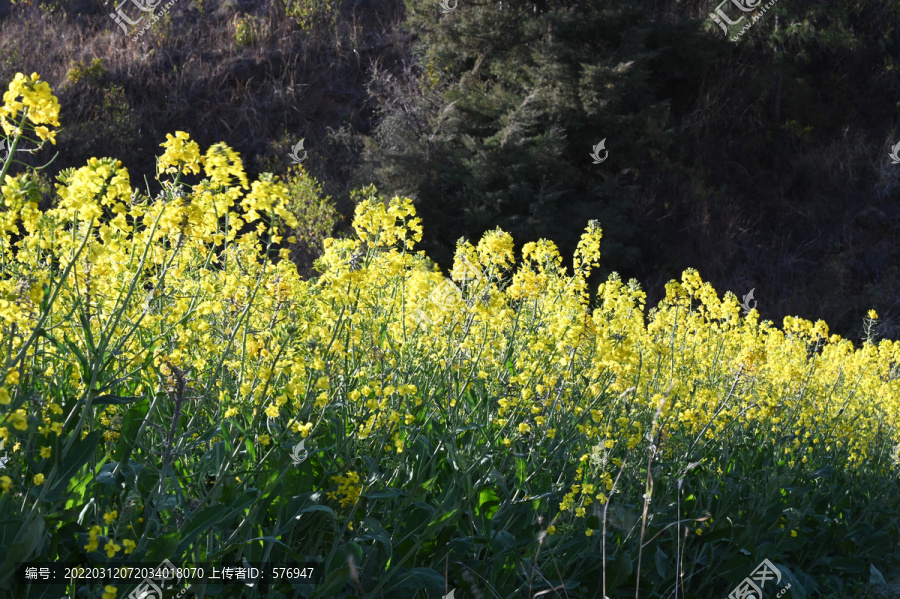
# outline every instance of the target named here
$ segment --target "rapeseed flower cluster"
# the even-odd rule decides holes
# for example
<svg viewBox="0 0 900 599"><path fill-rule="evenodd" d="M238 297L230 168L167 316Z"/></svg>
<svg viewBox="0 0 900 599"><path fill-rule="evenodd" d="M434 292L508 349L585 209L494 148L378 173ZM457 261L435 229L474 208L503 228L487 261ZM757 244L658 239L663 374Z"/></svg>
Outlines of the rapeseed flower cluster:
<svg viewBox="0 0 900 599"><path fill-rule="evenodd" d="M360 476L354 471L350 471L345 474L332 477L332 480L336 482L338 486L337 491L330 492L326 495L330 498L339 500L341 507L352 506L358 499L361 491Z"/></svg>
<svg viewBox="0 0 900 599"><path fill-rule="evenodd" d="M45 125L59 126L58 118L60 106L56 97L52 95L49 84L40 80L39 76L35 73L28 77L19 72L8 86L8 91L3 94L3 106L0 106L0 126L6 136L19 136L22 132L21 125L23 119L27 118L34 127L35 132L41 140L49 140L55 145L55 131L50 131Z"/></svg>

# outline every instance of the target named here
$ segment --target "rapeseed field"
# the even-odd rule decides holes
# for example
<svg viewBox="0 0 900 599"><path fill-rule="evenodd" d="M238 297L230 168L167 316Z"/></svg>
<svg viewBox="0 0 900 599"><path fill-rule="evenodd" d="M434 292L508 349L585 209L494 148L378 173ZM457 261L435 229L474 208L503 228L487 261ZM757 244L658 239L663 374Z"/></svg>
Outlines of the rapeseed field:
<svg viewBox="0 0 900 599"><path fill-rule="evenodd" d="M107 568L135 563L206 567L224 563L310 565L316 579L223 585L190 577L157 596L252 597L726 597L749 579L790 597L853 596L879 571L897 566L900 428L900 342L876 341L878 315L868 314L869 339L859 345L829 333L827 324L789 317L779 327L743 309L732 292L721 296L693 269L668 285L665 300L650 309L638 284L612 275L592 295L586 280L601 261L601 224L589 222L568 271L551 240L524 244L518 257L513 238L499 229L457 245L454 268L446 278L416 247L424 232L410 198L381 199L372 186L357 192L353 237L327 240L313 279L302 280L289 257L301 209L282 180L269 174L248 182L239 154L221 142L203 150L182 131L166 137L157 164L160 193L139 190L120 161L106 157L61 173L52 205L43 210L36 174L15 161L21 147L46 150L54 145L60 107L47 83L20 74L8 86L0 116L9 149L0 173L0 439L0 596L134 598L139 580L84 579L48 584L21 581L16 568L26 563L65 563ZM765 559L778 579L753 579Z"/></svg>

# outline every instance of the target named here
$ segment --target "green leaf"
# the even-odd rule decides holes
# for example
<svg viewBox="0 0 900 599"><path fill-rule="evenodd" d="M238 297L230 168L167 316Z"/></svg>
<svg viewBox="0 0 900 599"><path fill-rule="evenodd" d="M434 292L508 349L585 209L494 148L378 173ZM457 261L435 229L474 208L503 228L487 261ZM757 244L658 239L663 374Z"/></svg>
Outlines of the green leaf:
<svg viewBox="0 0 900 599"><path fill-rule="evenodd" d="M655 563L657 572L661 578L665 579L668 568L668 564L669 556L659 547L657 547L655 557Z"/></svg>
<svg viewBox="0 0 900 599"><path fill-rule="evenodd" d="M114 395L100 395L92 399L92 405L122 405L134 402L145 397L146 396L129 397L125 397ZM83 401L79 403L85 403Z"/></svg>
<svg viewBox="0 0 900 599"><path fill-rule="evenodd" d="M633 560L629 551L623 551L618 554L613 562L609 566L607 572L610 580L609 589L614 589L626 581L633 571Z"/></svg>
<svg viewBox="0 0 900 599"><path fill-rule="evenodd" d="M522 458L516 458L516 479L520 486L524 486L526 481L528 477L528 471L527 462Z"/></svg>
<svg viewBox="0 0 900 599"><path fill-rule="evenodd" d="M140 561L144 562L157 563L167 559L171 559L180 540L180 532L176 530L163 535L155 539L148 548L145 558Z"/></svg>
<svg viewBox="0 0 900 599"><path fill-rule="evenodd" d="M336 569L343 564L349 565L348 561L352 557L353 562L357 568L363 562L363 549L358 543L352 542L347 542L336 549L330 567Z"/></svg>
<svg viewBox="0 0 900 599"><path fill-rule="evenodd" d="M810 577L798 569L796 574L788 567L778 563L772 563L782 574L781 585L790 584L789 597L792 599L806 599L807 595L807 591L815 591L815 581Z"/></svg>
<svg viewBox="0 0 900 599"><path fill-rule="evenodd" d="M511 533L505 530L500 530L491 538L491 545L494 555L501 555L507 553L517 544L515 536Z"/></svg>
<svg viewBox="0 0 900 599"><path fill-rule="evenodd" d="M347 583L352 582L350 575L350 568L345 566L327 574L324 581L316 585L316 597L337 597L338 593Z"/></svg>
<svg viewBox="0 0 900 599"><path fill-rule="evenodd" d="M260 479L262 483L260 486L263 496L268 496L274 493L279 493L278 488L279 482L287 471L284 469L272 466L270 461L270 465L266 467L265 472L261 473Z"/></svg>
<svg viewBox="0 0 900 599"><path fill-rule="evenodd" d="M26 528L20 529L6 553L6 560L0 564L0 589L8 589L16 566L16 562L23 562L34 558L36 550L44 543L45 523L43 517L37 515Z"/></svg>
<svg viewBox="0 0 900 599"><path fill-rule="evenodd" d="M229 507L236 514L242 511L251 504L256 503L259 499L260 491L258 489L250 487L245 490L243 494L234 501Z"/></svg>
<svg viewBox="0 0 900 599"><path fill-rule="evenodd" d="M90 353L92 354L96 353L95 345L94 344L90 325L83 311L79 310L78 313L79 320L82 326L84 333L87 347Z"/></svg>
<svg viewBox="0 0 900 599"><path fill-rule="evenodd" d="M826 565L830 568L839 572L845 572L857 578L868 571L867 564L864 560L850 556L841 555L839 556L827 557L822 559L822 563Z"/></svg>
<svg viewBox="0 0 900 599"><path fill-rule="evenodd" d="M332 508L322 505L314 505L301 509L295 517L295 518L299 518L301 514L319 511L329 513L336 522L337 517Z"/></svg>
<svg viewBox="0 0 900 599"><path fill-rule="evenodd" d="M56 348L60 353L65 352L65 347L53 336L49 333L44 328L40 328L37 332L38 335L43 337L50 341Z"/></svg>
<svg viewBox="0 0 900 599"><path fill-rule="evenodd" d="M370 493L365 493L361 496L370 499L383 499L385 498L394 499L400 496L401 490L394 487L390 487L386 489L381 491Z"/></svg>
<svg viewBox="0 0 900 599"><path fill-rule="evenodd" d="M364 518L361 522L361 526L366 528L371 532L359 536L359 540L367 540L371 539L376 541L384 547L385 553L385 563L389 562L392 555L392 548L390 536L387 532L381 525L379 521L374 518Z"/></svg>
<svg viewBox="0 0 900 599"><path fill-rule="evenodd" d="M47 283L42 283L42 298L40 304L41 314L47 311L49 307L50 292L50 288Z"/></svg>
<svg viewBox="0 0 900 599"><path fill-rule="evenodd" d="M188 549L190 545L199 535L203 533L219 521L225 519L227 519L223 517L231 511L233 515L237 510L231 510L222 504L218 504L201 510L181 532L181 540L175 550L174 555L179 557Z"/></svg>
<svg viewBox="0 0 900 599"><path fill-rule="evenodd" d="M124 481L130 482L133 488L137 489L136 482L140 475L146 473L146 468L139 463L133 460L129 460L124 463L113 461L101 467L94 479L96 483L111 486L119 485ZM117 468L119 473L114 474Z"/></svg>
<svg viewBox="0 0 900 599"><path fill-rule="evenodd" d="M130 407L126 412L123 418L120 433L119 440L113 455L113 459L119 462L127 461L130 456L137 441L137 436L142 423L148 412L150 402L146 399Z"/></svg>
<svg viewBox="0 0 900 599"><path fill-rule="evenodd" d="M260 541L276 544L281 546L285 548L297 559L296 554L291 548L290 546L280 540L276 537L270 536L265 536L261 537L258 537L245 540L245 544L248 544Z"/></svg>
<svg viewBox="0 0 900 599"><path fill-rule="evenodd" d="M73 443L72 447L69 453L63 457L63 464L60 477L62 479L68 479L75 475L89 461L96 451L102 438L102 434L97 431L88 434L83 438Z"/></svg>
<svg viewBox="0 0 900 599"><path fill-rule="evenodd" d="M435 589L439 590L445 588L445 581L444 577L433 569L420 567L409 570L402 568L395 569L389 583L386 587L384 592L389 593L392 591L404 589Z"/></svg>
<svg viewBox="0 0 900 599"><path fill-rule="evenodd" d="M67 455L62 456L62 463L59 477L53 487L45 495L44 500L49 502L57 500L67 488L72 478L93 458L102 439L102 433L94 431L82 439L75 441Z"/></svg>
<svg viewBox="0 0 900 599"><path fill-rule="evenodd" d="M499 508L500 501L498 496L492 488L488 487L484 487L479 490L479 497L476 512L477 515L490 521Z"/></svg>
<svg viewBox="0 0 900 599"><path fill-rule="evenodd" d="M88 485L94 482L93 469L90 469L81 476L79 477L74 477L68 488L70 499L70 501L81 502L87 491ZM105 454L96 467L102 467L107 461L109 456Z"/></svg>
<svg viewBox="0 0 900 599"><path fill-rule="evenodd" d="M30 559L34 556L34 552L42 545L45 528L45 523L42 516L36 515L31 521L27 530L21 531L14 542L10 547L9 554L15 556L18 561L26 561Z"/></svg>
<svg viewBox="0 0 900 599"><path fill-rule="evenodd" d="M66 335L64 335L64 342L67 348L74 354L82 369L82 377L85 382L86 383L91 380L88 360L76 345L70 341Z"/></svg>

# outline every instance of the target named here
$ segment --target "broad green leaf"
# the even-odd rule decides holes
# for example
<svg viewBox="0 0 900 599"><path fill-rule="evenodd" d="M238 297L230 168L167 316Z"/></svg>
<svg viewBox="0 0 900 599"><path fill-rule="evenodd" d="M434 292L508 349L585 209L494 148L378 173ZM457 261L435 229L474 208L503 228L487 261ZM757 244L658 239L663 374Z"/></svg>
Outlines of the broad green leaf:
<svg viewBox="0 0 900 599"><path fill-rule="evenodd" d="M146 553L146 557L140 561L155 564L167 559L171 560L175 552L176 547L178 547L181 536L180 532L176 530L160 536L153 541L148 548Z"/></svg>
<svg viewBox="0 0 900 599"><path fill-rule="evenodd" d="M226 514L230 512L235 512L238 510L231 510L222 504L218 504L203 509L199 514L195 514L192 520L185 526L181 532L181 539L173 554L180 557L189 548L191 543L201 534L214 525Z"/></svg>
<svg viewBox="0 0 900 599"><path fill-rule="evenodd" d="M63 492L68 488L70 481L94 456L102 439L102 433L94 431L82 439L75 441L67 455L62 456L61 461L60 474L53 487L45 496L45 501L54 501L60 498Z"/></svg>
<svg viewBox="0 0 900 599"><path fill-rule="evenodd" d="M114 395L108 395L95 396L92 401L92 405L98 406L105 405L122 405L132 403L140 399L144 398L144 396L130 397L125 397Z"/></svg>
<svg viewBox="0 0 900 599"><path fill-rule="evenodd" d="M119 438L113 457L116 461L120 462L127 461L131 454L137 441L137 437L143 421L146 417L149 407L149 401L145 399L129 407L123 418Z"/></svg>
<svg viewBox="0 0 900 599"><path fill-rule="evenodd" d="M412 590L425 589L440 590L445 588L446 582L445 577L432 569L423 567L411 568L413 569L400 568L396 569L391 576L384 590L386 594L394 591L407 589Z"/></svg>

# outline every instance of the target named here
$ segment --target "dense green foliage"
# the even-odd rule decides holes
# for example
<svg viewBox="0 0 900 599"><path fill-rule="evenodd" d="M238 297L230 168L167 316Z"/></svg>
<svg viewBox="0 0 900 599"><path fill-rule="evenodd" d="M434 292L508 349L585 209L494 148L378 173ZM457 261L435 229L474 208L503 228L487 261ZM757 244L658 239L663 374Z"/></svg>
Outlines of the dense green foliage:
<svg viewBox="0 0 900 599"><path fill-rule="evenodd" d="M379 97L388 96L366 173L387 190L413 196L433 234L426 240L430 251L444 264L459 235L478 235L499 223L524 241L548 235L567 251L573 247L574 233L588 218L600 218L607 234L607 268L638 277L659 298L665 281L685 267L699 265L715 285L744 293L756 287L762 313L777 320L787 312L825 318L841 331L857 337L864 311L875 304L885 316L882 332L892 338L899 333L892 290L900 283L900 248L888 234L900 221L896 200L898 176L886 155L894 140L900 85L895 64L900 36L897 2L778 1L734 43L708 16L716 7L702 2L468 1L444 15L433 1L409 1L406 26L417 35L417 68L395 75L407 83L397 86L389 76L375 81ZM610 157L597 166L587 154L603 138ZM741 14L729 1L723 8L734 20ZM750 21L752 12L729 33Z"/></svg>

